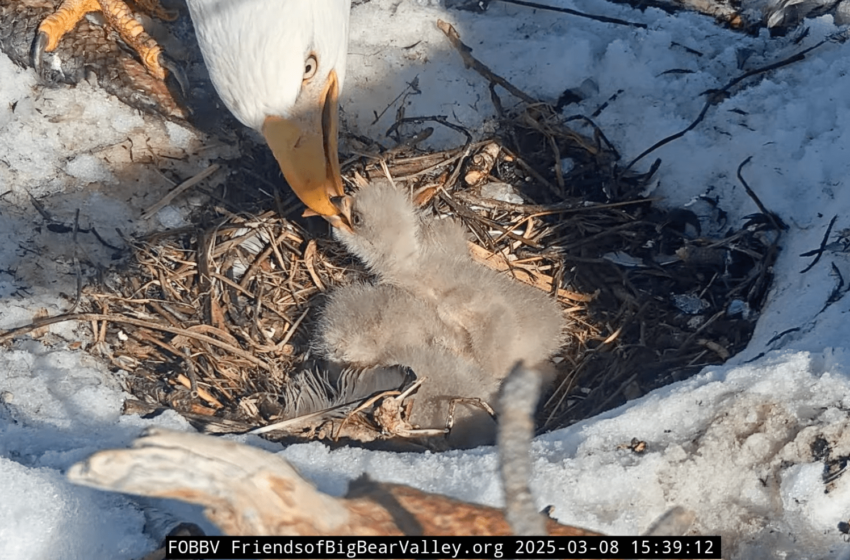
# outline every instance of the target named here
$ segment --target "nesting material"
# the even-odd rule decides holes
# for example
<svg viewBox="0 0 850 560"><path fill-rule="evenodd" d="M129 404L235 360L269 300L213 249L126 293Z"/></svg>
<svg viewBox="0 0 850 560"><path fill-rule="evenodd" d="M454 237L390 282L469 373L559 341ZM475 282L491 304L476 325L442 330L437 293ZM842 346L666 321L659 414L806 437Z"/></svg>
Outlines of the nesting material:
<svg viewBox="0 0 850 560"><path fill-rule="evenodd" d="M461 224L474 259L556 298L566 324L561 345L553 357L557 377L538 418L538 430L546 431L570 425L727 359L746 346L771 282L779 238L769 218L759 215L742 224L727 223L722 201L686 209L664 209L641 194L651 189L655 165L646 173L623 173L618 154L592 122L564 122L545 104L535 104L503 116L501 136L434 153L403 144L389 150L365 138L350 139L356 152L342 167L347 182L355 183L358 174L372 181L389 173L400 187L413 190L425 213L440 224ZM80 277L81 293L69 295L69 307L82 312L49 317L0 335L0 343L62 321L82 321L92 328L88 350L111 361L136 399L125 402L125 413L149 414L173 408L205 433L243 432L288 422L265 437L369 441L403 438L410 428L400 421L407 384L351 402L340 402L347 382L370 373L357 367L351 377L316 376L310 346L317 330L317 318L328 297L344 286L368 283L372 275L314 220L293 220L303 209L280 182L279 166L264 146L246 146L244 159L230 165L215 205L193 218L193 226L126 240L123 262L103 275L104 282L87 283ZM328 409L291 417L294 399L306 392L321 396ZM526 203L515 204L487 197L490 183L510 183ZM496 154L480 183L465 185L465 175ZM676 306L681 298L701 300L693 315ZM67 233L70 244L75 224L56 224ZM566 157L575 163L568 171L559 164ZM420 130L409 122L404 129L415 135Z"/></svg>

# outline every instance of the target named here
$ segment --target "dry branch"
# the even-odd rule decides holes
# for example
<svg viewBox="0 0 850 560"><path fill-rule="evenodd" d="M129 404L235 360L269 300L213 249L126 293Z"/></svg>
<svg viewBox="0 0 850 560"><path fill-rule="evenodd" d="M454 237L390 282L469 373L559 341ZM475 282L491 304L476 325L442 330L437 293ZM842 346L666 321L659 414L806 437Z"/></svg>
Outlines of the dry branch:
<svg viewBox="0 0 850 560"><path fill-rule="evenodd" d="M807 54L827 43L830 39L824 39L812 46L802 50L795 54L775 62L743 73L730 81L721 88L709 90L704 93L706 100L700 112L694 120L684 129L660 140L635 157L620 173L626 173L640 160L665 145L685 135L703 121L709 109L727 99L734 87L740 83L752 77L763 74L805 59Z"/></svg>
<svg viewBox="0 0 850 560"><path fill-rule="evenodd" d="M184 192L214 174L220 167L218 164L211 164L210 166L188 179L179 184L162 198L161 200L142 211L142 219L147 218L159 211Z"/></svg>
<svg viewBox="0 0 850 560"><path fill-rule="evenodd" d="M585 13L567 8L546 5L535 2L531 2L522 0L498 0L502 2L533 8L557 12L593 20L601 22L634 27L639 28L647 28L646 24L631 22L615 18Z"/></svg>
<svg viewBox="0 0 850 560"><path fill-rule="evenodd" d="M179 499L204 506L207 517L228 535L290 535L294 536L379 535L468 535L479 536L512 534L502 510L463 502L437 494L430 494L402 485L380 483L362 479L353 483L346 498L339 499L322 493L304 479L281 457L253 447L213 437L154 429L134 442L131 449L102 451L71 468L67 475L73 482L101 489L154 497ZM548 534L555 536L595 535L599 533L560 524L550 519L545 523Z"/></svg>
<svg viewBox="0 0 850 560"><path fill-rule="evenodd" d="M511 84L507 80L496 74L485 65L473 57L471 53L472 49L462 42L458 33L452 25L442 20L438 20L437 25L451 43L463 58L465 66L474 70L486 78L489 82L499 85L516 97L527 103L537 103L535 99Z"/></svg>

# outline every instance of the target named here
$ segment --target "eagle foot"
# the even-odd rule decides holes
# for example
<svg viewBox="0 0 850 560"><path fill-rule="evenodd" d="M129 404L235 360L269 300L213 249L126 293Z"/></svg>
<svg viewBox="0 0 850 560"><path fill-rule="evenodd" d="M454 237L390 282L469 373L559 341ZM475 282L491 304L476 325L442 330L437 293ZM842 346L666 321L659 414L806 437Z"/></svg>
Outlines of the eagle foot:
<svg viewBox="0 0 850 560"><path fill-rule="evenodd" d="M163 53L161 48L154 39L150 37L135 17L125 0L64 0L57 11L44 19L40 24L30 52L31 63L37 72L41 75L43 53L55 50L63 36L74 28L88 12L101 12L108 25L119 33L124 42L136 52L150 75L159 80L164 82L168 70L172 72L183 92L187 90L185 76L176 64ZM171 22L177 17L176 13L163 9L158 0L139 0L136 5L155 16Z"/></svg>

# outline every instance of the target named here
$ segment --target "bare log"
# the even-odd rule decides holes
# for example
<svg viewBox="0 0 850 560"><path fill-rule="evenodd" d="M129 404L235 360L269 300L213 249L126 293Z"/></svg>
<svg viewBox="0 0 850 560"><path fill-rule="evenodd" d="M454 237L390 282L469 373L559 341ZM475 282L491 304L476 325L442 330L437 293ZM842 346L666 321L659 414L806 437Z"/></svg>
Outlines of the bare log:
<svg viewBox="0 0 850 560"><path fill-rule="evenodd" d="M67 476L73 482L101 489L155 497L173 498L205 506L206 516L228 535L356 536L381 535L449 536L454 535L492 536L512 534L503 510L464 502L436 494L430 494L402 485L379 483L365 479L354 481L346 498L337 498L321 493L309 482L303 479L285 459L257 448L213 437L154 429L135 441L131 449L102 451L71 468ZM598 534L584 529L562 525L549 518L546 529L552 536L577 536Z"/></svg>

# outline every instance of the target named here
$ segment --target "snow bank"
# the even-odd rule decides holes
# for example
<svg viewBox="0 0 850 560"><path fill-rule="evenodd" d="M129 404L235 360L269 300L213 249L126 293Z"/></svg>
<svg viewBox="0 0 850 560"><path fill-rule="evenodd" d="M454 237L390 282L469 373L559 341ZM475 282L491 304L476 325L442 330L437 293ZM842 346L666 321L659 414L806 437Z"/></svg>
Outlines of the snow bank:
<svg viewBox="0 0 850 560"><path fill-rule="evenodd" d="M834 270L850 280L848 253L835 239L850 226L850 156L850 44L828 43L800 62L744 82L694 130L637 164L644 170L656 156L663 159L653 191L671 206L687 205L709 224L719 210L735 228L757 209L734 175L741 160L753 156L742 173L763 202L789 225L775 269L775 282L749 347L730 362L574 426L536 439L534 488L540 505L554 505L558 520L612 533L637 533L668 507L679 504L696 511L698 532L724 535L725 558L825 559L848 553L835 524L847 519L850 490L847 474L824 484L825 463L850 455L847 411L850 406L850 359L847 341L849 301ZM438 17L452 23L483 62L531 95L553 102L566 90L580 88L586 99L564 113L591 115L627 161L661 138L687 126L700 113L704 90L719 87L743 72L793 54L837 30L828 16L809 22L810 34L796 45L791 38L748 37L717 27L710 19L685 13L669 16L651 8L641 12L596 0L550 0L553 4L649 24L647 29L634 29L493 2L485 15L445 10L435 3L373 0L354 7L348 77L343 102L345 120L354 131L381 138L403 103L406 116L444 115L482 135L491 127L494 111L484 79L466 68L434 24ZM134 558L149 550L157 540L146 527L150 503L69 486L60 475L71 464L98 449L125 446L147 424L189 429L174 413L150 419L117 415L123 394L114 377L88 356L52 339L20 344L0 354L0 480L5 499L0 502L0 558ZM191 133L147 120L90 86L33 92L34 78L0 55L0 196L28 203L26 195L78 190L81 196L51 208L68 220L80 203L89 222L130 221L169 184L142 160L118 155L145 146L141 135L159 134L162 149L193 150ZM339 495L359 473L496 506L501 500L493 449L421 455L389 454L310 443L281 451L324 490ZM39 219L19 208L14 213L0 206L0 236L18 241L0 246L0 329L27 322L37 308L66 309L73 279L67 259L34 263L30 247L72 256L73 250L32 231ZM798 256L819 246L832 216L838 216L827 252L810 272L800 273L811 259ZM456 133L437 128L432 145L459 144ZM647 442L647 451L639 455L620 447L635 438ZM195 172L206 166L213 154L205 152L190 160ZM74 330L65 324L52 333L74 340ZM250 443L277 450L275 445L250 437Z"/></svg>

